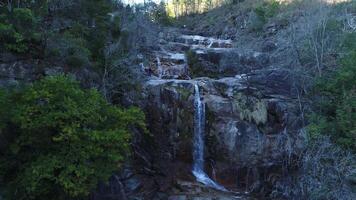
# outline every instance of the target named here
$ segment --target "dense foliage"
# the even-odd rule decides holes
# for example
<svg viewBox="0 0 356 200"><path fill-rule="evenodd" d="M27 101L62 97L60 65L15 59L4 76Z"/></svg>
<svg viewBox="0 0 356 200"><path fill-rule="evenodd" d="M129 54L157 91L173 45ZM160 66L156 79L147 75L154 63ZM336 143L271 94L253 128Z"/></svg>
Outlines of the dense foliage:
<svg viewBox="0 0 356 200"><path fill-rule="evenodd" d="M173 0L167 2L167 10L170 16L178 17L182 16L195 14L205 12L210 10L221 6L227 4L235 4L239 2L245 0Z"/></svg>
<svg viewBox="0 0 356 200"><path fill-rule="evenodd" d="M35 16L31 10L27 8L15 8L10 12L7 11L0 15L0 42L1 46L6 49L18 53L22 53L27 52L32 44L39 44L40 36L38 32L36 32L37 25Z"/></svg>
<svg viewBox="0 0 356 200"><path fill-rule="evenodd" d="M114 2L106 0L85 0L63 1L58 0L48 1L39 0L35 1L9 1L0 8L1 13L0 18L0 43L1 51L10 51L14 53L29 54L46 59L52 62L62 62L70 67L79 67L87 65L91 62L98 67L103 65L104 50L106 43L113 33L118 38L120 35L120 24L108 14L113 11Z"/></svg>
<svg viewBox="0 0 356 200"><path fill-rule="evenodd" d="M125 110L108 104L96 90L82 90L77 82L66 76L57 76L43 79L20 91L7 92L3 91L0 94L0 138L5 139L5 148L0 154L0 177L6 191L6 199L79 199L88 195L96 186L99 181L106 181L113 172L118 169L129 152L130 130L135 127L144 129L144 114L135 108Z"/></svg>
<svg viewBox="0 0 356 200"><path fill-rule="evenodd" d="M257 4L256 8L254 10L254 14L255 14L251 20L251 24L250 22L249 29L252 31L260 31L262 30L264 25L268 22L268 19L276 15L278 10L280 6L280 2L275 0L268 0L266 1L262 1L261 3Z"/></svg>
<svg viewBox="0 0 356 200"><path fill-rule="evenodd" d="M338 69L329 76L319 79L319 80L316 86L316 90L318 97L316 113L312 117L312 123L309 127L310 133L313 138L321 134L325 134L330 135L335 142L346 148L349 148L355 151L356 149L356 69L356 40L355 42L356 34L354 33L346 34L344 46L346 53L340 60L340 68Z"/></svg>
<svg viewBox="0 0 356 200"><path fill-rule="evenodd" d="M167 12L166 6L164 2L162 1L161 3L157 5L154 3L153 2L152 11L149 13L153 13L151 14L151 18L155 21L161 23L159 24L168 25L172 25L173 19Z"/></svg>

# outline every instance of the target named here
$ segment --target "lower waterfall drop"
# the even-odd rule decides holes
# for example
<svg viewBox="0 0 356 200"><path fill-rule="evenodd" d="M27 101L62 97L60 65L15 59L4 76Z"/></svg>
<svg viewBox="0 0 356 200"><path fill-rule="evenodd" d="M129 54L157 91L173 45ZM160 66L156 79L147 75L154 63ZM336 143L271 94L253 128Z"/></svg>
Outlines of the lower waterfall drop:
<svg viewBox="0 0 356 200"><path fill-rule="evenodd" d="M215 188L215 189L223 191L227 191L224 187L213 181L204 171L204 139L205 117L205 107L204 103L202 103L200 96L199 87L197 83L195 83L194 86L195 91L194 102L194 107L195 111L194 116L194 126L193 161L193 168L192 172L193 174L196 178L198 182L200 182L209 187Z"/></svg>
<svg viewBox="0 0 356 200"><path fill-rule="evenodd" d="M160 59L157 55L156 57L157 67L158 78L160 78L161 79L164 72L163 71Z"/></svg>

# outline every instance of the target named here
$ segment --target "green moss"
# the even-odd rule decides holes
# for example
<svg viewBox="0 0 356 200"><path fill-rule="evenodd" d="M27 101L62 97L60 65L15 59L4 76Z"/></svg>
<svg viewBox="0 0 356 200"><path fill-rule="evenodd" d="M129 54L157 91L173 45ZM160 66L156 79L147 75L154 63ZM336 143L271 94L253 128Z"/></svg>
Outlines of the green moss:
<svg viewBox="0 0 356 200"><path fill-rule="evenodd" d="M199 60L199 58L195 52L191 50L190 50L186 52L187 63L190 70L193 76L197 76L200 75L203 70L203 67Z"/></svg>
<svg viewBox="0 0 356 200"><path fill-rule="evenodd" d="M178 87L176 89L177 91L180 95L183 101L184 100L188 100L188 98L192 95L192 91L186 88Z"/></svg>
<svg viewBox="0 0 356 200"><path fill-rule="evenodd" d="M191 75L193 77L205 77L218 78L220 74L219 74L218 70L210 70L204 67L203 63L200 60L198 55L194 51L190 50L186 52L186 56L189 69L190 69ZM208 53L210 53L209 51Z"/></svg>
<svg viewBox="0 0 356 200"><path fill-rule="evenodd" d="M206 119L208 123L208 125L210 125L216 120L216 116L215 113L208 109L206 109Z"/></svg>
<svg viewBox="0 0 356 200"><path fill-rule="evenodd" d="M179 129L178 130L180 134L181 139L185 141L190 141L193 136L193 118L194 116L190 109L182 109L179 111L179 115L177 125Z"/></svg>
<svg viewBox="0 0 356 200"><path fill-rule="evenodd" d="M241 93L239 93L235 95L235 102L238 110L240 114L240 119L245 120L256 123L257 125L264 124L267 122L267 108L265 100L261 100L251 96L247 96Z"/></svg>
<svg viewBox="0 0 356 200"><path fill-rule="evenodd" d="M314 103L315 109L315 113L310 117L309 134L312 139L322 134L329 135L334 142L345 148L356 151L356 144L355 140L356 130L356 94L355 90L356 80L355 81L356 73L356 47L355 43L352 43L355 39L356 34L351 33L346 35L344 44L343 45L344 51L347 52L339 61L340 66L338 69L327 76L319 78L316 82L314 94L317 97Z"/></svg>

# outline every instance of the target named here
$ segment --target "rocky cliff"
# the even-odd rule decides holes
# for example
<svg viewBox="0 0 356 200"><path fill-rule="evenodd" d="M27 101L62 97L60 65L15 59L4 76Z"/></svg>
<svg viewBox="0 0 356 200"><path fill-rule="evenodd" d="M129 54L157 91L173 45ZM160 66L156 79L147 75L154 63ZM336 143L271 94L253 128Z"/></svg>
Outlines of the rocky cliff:
<svg viewBox="0 0 356 200"><path fill-rule="evenodd" d="M145 83L141 92L142 98L134 102L145 110L151 136L145 139L135 140L140 148L136 149L136 164L130 165L131 178L121 178L123 188L129 198L138 197L145 199L177 199L204 198L205 194L214 191L197 182L192 173L193 153L194 115L194 84L198 84L202 101L205 105L205 145L204 156L206 173L214 180L225 187L231 192L241 192L237 196L241 198L249 198L240 194L245 192L265 197L269 195L274 187L289 184L300 154L304 147L303 121L300 112L298 94L294 86L292 77L287 69L274 67L269 61L268 53L252 52L243 52L233 47L233 40L222 40L193 35L183 35L168 33L170 35L161 35L160 50L152 53L151 64L142 70L150 77ZM236 194L222 193L215 191L217 199L233 199ZM193 54L195 61L192 65L189 53Z"/></svg>

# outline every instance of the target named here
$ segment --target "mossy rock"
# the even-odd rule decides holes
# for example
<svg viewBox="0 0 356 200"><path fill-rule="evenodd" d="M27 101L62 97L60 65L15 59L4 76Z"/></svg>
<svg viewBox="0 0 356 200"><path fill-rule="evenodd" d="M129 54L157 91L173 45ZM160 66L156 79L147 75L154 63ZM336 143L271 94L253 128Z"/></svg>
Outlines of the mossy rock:
<svg viewBox="0 0 356 200"><path fill-rule="evenodd" d="M181 134L179 134L181 138L185 141L191 141L191 139L193 136L193 126L194 116L192 112L188 109L183 109L179 111L178 112L178 119L179 121L177 123L178 130L177 131ZM190 121L191 123L191 124L189 123Z"/></svg>
<svg viewBox="0 0 356 200"><path fill-rule="evenodd" d="M182 100L187 101L192 94L192 91L186 88L179 87L175 89L177 90L177 91L181 97Z"/></svg>
<svg viewBox="0 0 356 200"><path fill-rule="evenodd" d="M254 122L257 125L264 124L266 123L268 118L267 108L267 104L264 99L259 99L253 96L249 96L241 93L237 93L235 96L235 102L237 109L239 112L240 118L241 120L245 120L250 122Z"/></svg>

